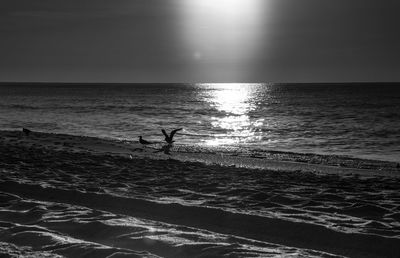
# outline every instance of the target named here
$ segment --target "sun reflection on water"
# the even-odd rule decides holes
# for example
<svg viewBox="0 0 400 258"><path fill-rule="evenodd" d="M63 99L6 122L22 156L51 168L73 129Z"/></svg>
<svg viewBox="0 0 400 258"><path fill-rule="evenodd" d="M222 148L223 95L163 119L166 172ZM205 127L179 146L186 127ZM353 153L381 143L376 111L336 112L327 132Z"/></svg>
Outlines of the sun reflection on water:
<svg viewBox="0 0 400 258"><path fill-rule="evenodd" d="M253 93L253 89L250 85L240 84L214 84L212 86L211 97L212 105L220 111L237 115L243 115L250 111L253 107L253 103L251 100Z"/></svg>
<svg viewBox="0 0 400 258"><path fill-rule="evenodd" d="M264 119L262 118L255 119L250 117L250 112L256 108L256 100L260 90L261 84L201 84L200 87L208 89L204 99L207 103L218 111L218 116L213 116L211 119L211 125L221 133L205 141L205 144L217 146L218 145L228 145L246 142L247 143L258 140L261 138L260 130L263 124Z"/></svg>

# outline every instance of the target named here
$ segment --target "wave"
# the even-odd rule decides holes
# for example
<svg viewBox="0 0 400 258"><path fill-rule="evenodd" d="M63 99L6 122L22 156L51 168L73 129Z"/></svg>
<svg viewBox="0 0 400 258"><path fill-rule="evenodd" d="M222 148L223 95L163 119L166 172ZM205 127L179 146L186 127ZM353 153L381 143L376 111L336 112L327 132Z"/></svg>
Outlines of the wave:
<svg viewBox="0 0 400 258"><path fill-rule="evenodd" d="M146 147L130 142L113 141L96 138L34 132L28 137L22 137L19 132L0 132L0 241L9 244L4 248L27 246L26 253L42 250L58 254L65 249L68 255L102 251L99 256L104 257L122 252L134 254L140 250L146 250L146 255L177 256L194 256L198 254L244 256L273 256L288 254L302 256L333 256L337 255L389 257L398 252L400 237L399 219L400 207L398 171L375 170L373 160L370 169L351 169L323 164L326 160L316 160L314 165L307 163L315 156L297 155L305 160L284 161L285 157L293 157L294 154L271 152L268 157L259 157L253 152L235 154L229 150L204 153L203 149L197 153L180 150L178 145L172 148L170 155L161 152L155 153L162 144ZM328 160L347 160L342 157L319 157ZM262 169L248 169L247 165L261 165ZM57 248L44 249L50 245Z"/></svg>
<svg viewBox="0 0 400 258"><path fill-rule="evenodd" d="M42 109L42 107L41 106L33 105L16 104L0 104L0 108L5 109L10 109L23 110L27 110L31 109L33 110Z"/></svg>
<svg viewBox="0 0 400 258"><path fill-rule="evenodd" d="M18 202L8 195L1 194L13 205L9 211L0 209L0 215L8 220L7 230L2 232L2 241L21 244L39 249L49 245L56 254L63 245L62 254L68 254L88 252L102 256L120 253L150 256L159 255L168 257L202 255L234 254L238 256L267 256L281 254L308 257L320 256L333 257L337 254L351 255L356 249L358 254L373 255L386 254L390 256L398 252L398 240L367 234L345 234L329 230L320 226L286 221L236 213L230 213L222 210L172 204L160 204L143 200L119 197L102 194L86 193L5 182L0 184L4 192L18 193ZM37 218L34 226L23 225L32 222L32 214ZM28 204L32 207L26 211L17 211ZM35 200L25 200L26 196ZM358 250L361 245L364 250ZM141 253L137 250L147 250ZM334 244L330 239L335 239Z"/></svg>

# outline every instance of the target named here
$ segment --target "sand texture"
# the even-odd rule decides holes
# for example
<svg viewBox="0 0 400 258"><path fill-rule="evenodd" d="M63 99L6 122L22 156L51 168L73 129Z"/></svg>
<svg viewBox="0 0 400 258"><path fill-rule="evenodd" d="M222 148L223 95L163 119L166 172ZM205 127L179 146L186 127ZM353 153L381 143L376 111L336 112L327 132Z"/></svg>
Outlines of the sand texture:
<svg viewBox="0 0 400 258"><path fill-rule="evenodd" d="M280 158L263 160L259 158L247 156L240 160L239 166L232 166L229 160L234 160L235 156L220 155L218 164L213 164L212 154L202 154L178 152L173 149L169 155L154 150L163 146L142 147L138 144L67 135L36 133L26 136L18 132L0 132L0 255L8 257L243 257L400 257L400 178L392 164L371 163L361 168L356 166L338 167L321 161L310 169L310 164ZM251 169L240 164L250 163L263 162L264 169ZM360 161L349 161L349 164L361 164ZM208 158L208 162L191 162ZM276 169L268 169L268 164L273 164ZM229 161L223 166L222 158Z"/></svg>

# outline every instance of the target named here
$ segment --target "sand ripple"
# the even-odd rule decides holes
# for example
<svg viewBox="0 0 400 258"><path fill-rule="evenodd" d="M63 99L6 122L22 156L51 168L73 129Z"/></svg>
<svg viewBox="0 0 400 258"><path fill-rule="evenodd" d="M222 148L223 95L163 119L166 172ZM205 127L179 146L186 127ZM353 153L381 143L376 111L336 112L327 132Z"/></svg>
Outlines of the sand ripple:
<svg viewBox="0 0 400 258"><path fill-rule="evenodd" d="M287 247L208 231L189 227L170 224L111 213L74 205L25 199L5 193L0 193L1 202L0 209L0 251L5 251L13 253L10 257L21 255L35 257L57 257L61 256L74 257L159 257L155 254L161 254L166 257L194 257L201 253L203 257L212 256L259 257L273 257L283 255L301 257L310 257L331 256L320 252L316 252Z"/></svg>
<svg viewBox="0 0 400 258"><path fill-rule="evenodd" d="M109 155L100 157L67 152L51 152L43 150L28 150L24 150L32 155L8 152L6 161L2 161L2 167L7 168L2 174L2 178L13 179L22 182L39 182L44 186L50 186L92 192L100 192L153 200L165 203L180 203L190 205L199 205L222 208L232 211L317 224L342 232L372 233L384 236L400 238L400 191L400 180L396 178L374 177L362 178L355 176L317 175L310 173L291 173L208 166L197 163L184 163L172 160L163 161L157 160L137 159L133 160ZM40 158L41 162L36 162Z"/></svg>
<svg viewBox="0 0 400 258"><path fill-rule="evenodd" d="M267 241L253 240L239 235L197 228L195 224L176 224L139 214L120 215L106 209L102 211L98 210L89 202L78 205L57 200L55 189L64 189L86 197L93 193L108 196L133 198L166 205L173 209L173 204L222 210L222 216L230 217L237 213L240 220L247 221L246 215L307 225L314 229L338 232L340 236L353 236L360 239L377 237L378 241L400 242L400 179L395 177L315 174L311 173L258 170L177 161L172 159L160 160L129 158L108 153L94 153L81 149L72 151L65 147L50 148L38 143L24 144L17 140L1 141L0 182L3 186L26 185L39 185L50 194L55 196L53 201L39 196L29 198L20 190L11 188L0 194L0 241L4 242L0 247L16 253L34 254L39 250L45 255L67 255L86 254L98 257L116 256L191 256L201 253L207 255L258 256L262 257L279 255L320 256L329 255L324 252L292 247ZM61 142L67 139L73 142L73 136L53 136ZM396 250L387 250L392 255Z"/></svg>

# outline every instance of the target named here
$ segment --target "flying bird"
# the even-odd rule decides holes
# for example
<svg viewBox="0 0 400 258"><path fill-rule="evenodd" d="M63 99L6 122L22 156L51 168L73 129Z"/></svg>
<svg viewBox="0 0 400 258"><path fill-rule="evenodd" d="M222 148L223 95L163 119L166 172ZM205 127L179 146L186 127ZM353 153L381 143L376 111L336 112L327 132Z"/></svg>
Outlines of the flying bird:
<svg viewBox="0 0 400 258"><path fill-rule="evenodd" d="M161 130L165 137L165 141L170 144L174 143L173 138L176 132L181 130L184 128L178 128L180 129L176 129L172 131L171 132L169 136L164 129Z"/></svg>
<svg viewBox="0 0 400 258"><path fill-rule="evenodd" d="M139 136L139 143L143 145L145 145L152 144L152 143L143 139L142 136Z"/></svg>
<svg viewBox="0 0 400 258"><path fill-rule="evenodd" d="M29 135L32 131L28 129L24 128L23 127L22 131L26 136L30 136Z"/></svg>

